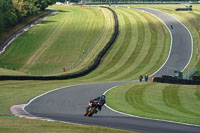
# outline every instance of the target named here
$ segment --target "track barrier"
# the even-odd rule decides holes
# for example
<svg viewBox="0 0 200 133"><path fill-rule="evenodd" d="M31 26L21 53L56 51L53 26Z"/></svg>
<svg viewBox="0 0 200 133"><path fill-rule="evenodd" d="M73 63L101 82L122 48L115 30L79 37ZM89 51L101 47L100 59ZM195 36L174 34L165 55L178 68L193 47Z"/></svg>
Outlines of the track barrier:
<svg viewBox="0 0 200 133"><path fill-rule="evenodd" d="M58 76L0 76L0 80L64 80L69 79L76 78L87 75L88 74L97 68L101 61L103 57L109 49L116 39L119 31L118 30L119 27L117 15L116 15L115 11L108 7L101 6L101 8L106 8L111 11L114 17L115 24L114 31L114 32L110 40L106 45L101 51L98 55L94 62L87 68L85 68L85 69L75 73L66 75Z"/></svg>
<svg viewBox="0 0 200 133"><path fill-rule="evenodd" d="M200 76L193 76L192 80L186 79L179 79L176 77L169 76L165 75L161 76L163 77L154 77L154 82L167 83L174 84L178 84L193 85L200 85Z"/></svg>

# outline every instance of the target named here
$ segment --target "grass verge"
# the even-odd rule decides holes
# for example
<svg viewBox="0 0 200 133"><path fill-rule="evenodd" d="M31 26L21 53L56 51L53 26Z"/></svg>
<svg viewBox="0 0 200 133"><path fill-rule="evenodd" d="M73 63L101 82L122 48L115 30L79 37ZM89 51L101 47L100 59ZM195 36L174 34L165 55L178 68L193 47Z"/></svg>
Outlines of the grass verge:
<svg viewBox="0 0 200 133"><path fill-rule="evenodd" d="M92 79L98 81L111 80L109 81L126 80L132 80L137 79L140 74L147 74L149 75L156 71L165 61L168 55L170 44L170 37L169 33L163 24L156 18L146 13L137 10L121 8L113 8L116 12L118 16L119 22L119 35L115 42L104 58L103 58L102 62L97 69L87 76L82 78Z"/></svg>
<svg viewBox="0 0 200 133"><path fill-rule="evenodd" d="M149 36L145 36L145 38L139 38L139 30L140 25L153 36L156 34L153 30L158 30L162 29L162 24L158 23L157 19L153 20L147 15L141 15L140 12L131 11L127 11L127 9L120 9L116 8L117 13L120 20L120 37L104 59L98 69L89 75L80 79L63 81L36 81L4 81L0 82L0 88L1 92L0 97L1 100L0 105L1 110L0 113L2 115L11 115L9 111L10 106L14 104L18 104L27 103L28 100L40 94L50 90L64 86L75 84L78 84L86 82L93 82L97 81L101 78L101 82L102 81L109 80L114 80L117 74L119 79L122 75L118 73L111 73L118 70L122 66L130 62L131 69L127 69L121 72L122 74L126 71L133 70L132 67L134 68L146 59L150 46L141 48L139 56L135 56L133 60L138 62L132 62L128 61L133 53L134 49L139 49L137 45L138 40L146 40L146 42L153 42L154 46L159 46L155 44L155 40ZM122 86L115 90L119 89L122 91L117 91L113 90L107 94L108 98L108 105L117 110L128 113L145 117L149 117L154 118L171 120L199 124L199 109L200 91L199 86L172 86L165 84L155 84L146 83L142 84L137 84ZM8 121L7 124L1 127L2 131L9 132L9 128L13 126L14 122L19 122L12 119L0 118L1 121ZM24 128L23 124L29 123L28 120L22 120L21 125L16 125L12 131L15 129L21 131L24 129L26 131L33 126L35 121L28 126ZM146 70L145 73L151 71L157 63L160 58L153 63L148 63L141 71ZM161 38L161 43L163 48L167 44L163 38L167 38L167 34L163 30L163 34L157 33L162 36L156 38ZM38 126L45 132L46 130L50 132L50 130L43 128L43 124L37 121ZM133 77L122 78L124 79L135 79L139 76L133 74ZM120 48L122 44L127 46L126 51ZM59 126L54 128L57 129L61 132L63 127ZM110 69L111 72L102 71L102 69ZM110 63L114 64L112 68L108 67ZM102 78L103 76L111 75L106 78ZM120 51L122 56L117 56ZM115 103L116 99L119 99L119 102ZM155 48L159 51L161 49L158 47ZM160 57L160 55L154 55L152 56ZM91 132L100 128L93 129L93 131L89 130ZM126 43L124 38L128 38ZM118 105L125 108L119 108ZM130 31L132 36L129 36ZM44 126L49 127L48 124ZM149 67L152 64L154 66ZM36 130L35 132L41 132ZM57 132L56 130L51 132ZM170 88L175 88L174 90ZM150 24L147 22L150 21ZM125 111L122 109L126 109ZM179 111L183 109L183 111ZM142 54L147 53L144 55Z"/></svg>
<svg viewBox="0 0 200 133"><path fill-rule="evenodd" d="M34 75L45 75L51 73L55 73L62 72L63 68L65 68L67 72L72 69L78 66L82 68L90 65L99 52L106 44L109 40L113 32L113 23L112 14L109 10L105 9L101 11L95 7L88 7L64 6L62 7L58 6L50 7L61 11L59 13L46 19L36 26L15 40L12 44L0 58L0 66L3 68L9 68L11 67L15 70L33 74ZM86 59L85 64L80 64L84 59ZM103 24L105 27L104 31L102 28Z"/></svg>
<svg viewBox="0 0 200 133"><path fill-rule="evenodd" d="M107 99L107 105L114 109L119 111L125 113L143 117L159 119L193 124L200 125L200 114L198 110L200 109L200 103L199 94L200 86L175 85L155 83L135 83L133 84L125 85L115 88L110 91L106 93Z"/></svg>
<svg viewBox="0 0 200 133"><path fill-rule="evenodd" d="M36 120L19 119L13 118L15 119L1 118L0 119L0 132L3 133L43 133L88 133L86 132L94 133L92 132L99 133L108 133L112 132L119 133L131 133L127 131L126 131L108 128L93 126L89 126L79 125L69 124L57 122L51 122Z"/></svg>
<svg viewBox="0 0 200 133"><path fill-rule="evenodd" d="M65 81L20 81L22 82L16 81L6 81L0 82L0 89L1 91L0 96L1 102L0 100L0 132L7 133L23 133L27 132L34 133L41 133L48 132L57 133L68 132L72 133L75 132L79 133L90 132L106 132L104 133L111 132L128 133L128 131L119 130L115 129L101 127L93 126L85 126L69 124L57 122L51 122L36 120L31 120L19 118L12 118L12 115L9 109L12 105L17 104L27 103L30 99L36 96L56 88L60 88L64 86L69 86L69 85L85 83L84 81L78 80L69 80ZM10 117L10 118L4 118L6 117L4 116Z"/></svg>
<svg viewBox="0 0 200 133"><path fill-rule="evenodd" d="M200 47L200 22L200 4L193 4L192 6L193 10L191 11L175 11L176 8L183 8L186 6L183 4L176 4L172 5L164 4L160 4L156 5L140 5L140 7L154 8L155 9L166 12L174 16L180 20L189 30L191 33L193 40L193 53L191 61L187 68L185 69L184 74L188 74L188 73L193 71L196 67L198 71L195 75L199 75L200 67L200 53L199 55ZM131 6L133 6L132 4Z"/></svg>

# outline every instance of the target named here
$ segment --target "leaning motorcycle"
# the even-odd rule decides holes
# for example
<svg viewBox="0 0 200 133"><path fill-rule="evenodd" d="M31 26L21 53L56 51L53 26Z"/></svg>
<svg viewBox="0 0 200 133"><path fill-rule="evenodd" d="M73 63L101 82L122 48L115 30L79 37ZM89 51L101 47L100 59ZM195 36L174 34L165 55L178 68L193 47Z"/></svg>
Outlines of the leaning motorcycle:
<svg viewBox="0 0 200 133"><path fill-rule="evenodd" d="M86 111L84 115L85 116L89 116L90 118L93 114L98 112L97 109L97 107L98 109L101 105L99 101L95 101L93 102L88 104L87 109L86 107Z"/></svg>

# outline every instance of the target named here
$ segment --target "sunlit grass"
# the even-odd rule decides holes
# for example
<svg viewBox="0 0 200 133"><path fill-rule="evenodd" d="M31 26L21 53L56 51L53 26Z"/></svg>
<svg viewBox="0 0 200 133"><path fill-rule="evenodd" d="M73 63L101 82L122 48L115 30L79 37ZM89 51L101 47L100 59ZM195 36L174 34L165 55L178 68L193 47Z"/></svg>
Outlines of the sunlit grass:
<svg viewBox="0 0 200 133"><path fill-rule="evenodd" d="M113 32L113 24L112 13L106 9L99 10L99 8L93 7L83 7L63 6L62 8L58 6L54 6L50 8L52 8L61 10L59 13L46 19L35 27L30 30L15 40L12 44L7 50L0 58L0 66L3 68L11 68L18 71L41 75L62 72L62 68L66 68L67 71L80 65L81 61L85 59L87 55L93 53L93 58L88 58L83 67L89 66L99 52L106 44L109 40ZM105 31L103 31L102 26L105 25ZM98 49L93 52L92 53L92 49ZM82 52L86 50L86 53Z"/></svg>
<svg viewBox="0 0 200 133"><path fill-rule="evenodd" d="M86 78L100 81L109 80L113 81L120 80L132 80L137 79L140 74L148 74L148 75L152 74L164 63L167 58L169 52L170 42L170 37L169 33L163 24L156 18L146 13L137 10L120 8L113 8L118 15L119 23L119 35L115 42L109 51L103 59L103 60L99 67L93 72L84 78Z"/></svg>
<svg viewBox="0 0 200 133"><path fill-rule="evenodd" d="M119 35L116 41L104 58L99 68L87 76L77 79L62 81L1 81L0 84L0 115L11 115L9 109L11 105L27 103L32 98L38 95L53 89L75 84L113 80L130 80L137 79L139 74L150 74L160 67L165 60L168 53L170 42L169 34L163 24L156 19L148 14L144 14L139 11L135 11L131 9L127 9L113 8L117 13L119 20ZM107 101L108 105L117 110L123 112L144 117L169 120L189 123L200 124L199 108L200 92L199 86L168 85L168 84L137 83L129 85L121 86L107 93ZM63 126L56 123L55 130L51 129L46 129L52 125L47 122L36 121L36 123L32 121L21 119L17 120L0 118L1 121L5 121L5 124L0 124L0 131L8 133L15 130L18 132L25 132L32 127L40 127L42 126L47 128L40 128L42 130L32 129L36 132L62 132L66 131L67 132ZM194 41L194 58L192 59L192 63L197 63L199 56L198 52L200 48L195 44L199 44L198 36L199 38L199 19L198 15L199 9L194 6L195 12L181 12L177 13L173 12L177 5L169 6L171 5L161 5L159 8L167 12L175 13L181 21L191 29ZM78 128L83 129L76 125L75 128L71 129L74 125L71 126L69 132L81 132ZM85 132L92 132L100 129L95 127L90 130L86 126L87 130L82 131ZM126 76L130 71L137 72L137 74L130 74ZM136 70L137 66L142 66L143 69ZM148 64L142 64L146 61L149 61ZM104 131L106 129L101 128L100 131ZM117 132L113 130L109 130L109 132ZM149 35L143 34L148 31ZM22 125L13 124L16 122ZM153 7L153 5L148 5L148 7ZM110 22L111 26L114 22ZM51 65L50 61L47 65ZM4 72L5 73L13 73L11 72ZM157 43L160 44L158 48Z"/></svg>
<svg viewBox="0 0 200 133"><path fill-rule="evenodd" d="M166 4L153 4L151 5L138 5L141 7L153 8L158 10L166 12L174 16L178 19L188 28L191 33L193 40L193 53L191 61L187 68L186 67L185 73L191 72L192 71L196 68L198 68L198 71L200 71L200 53L199 55L200 47L200 10L200 4L193 4L192 7L193 10L191 11L175 11L176 8L184 8L185 6L185 4L176 4L172 5ZM198 72L197 71L196 75L199 75L200 73ZM130 5L128 6L133 6L134 8L134 5Z"/></svg>
<svg viewBox="0 0 200 133"><path fill-rule="evenodd" d="M135 84L124 85L113 89L106 94L107 98L107 105L116 110L126 113L138 116L158 119L174 121L180 122L200 125L200 114L198 110L200 110L200 99L196 96L200 94L199 93L200 86L173 85L156 83L133 83Z"/></svg>
<svg viewBox="0 0 200 133"><path fill-rule="evenodd" d="M51 122L36 120L20 119L12 118L14 119L4 118L0 118L0 132L3 133L87 133L85 132L90 133L109 133L113 132L118 133L129 133L129 131L125 131L116 129L107 128L103 127L91 126L78 125L62 123L58 122Z"/></svg>

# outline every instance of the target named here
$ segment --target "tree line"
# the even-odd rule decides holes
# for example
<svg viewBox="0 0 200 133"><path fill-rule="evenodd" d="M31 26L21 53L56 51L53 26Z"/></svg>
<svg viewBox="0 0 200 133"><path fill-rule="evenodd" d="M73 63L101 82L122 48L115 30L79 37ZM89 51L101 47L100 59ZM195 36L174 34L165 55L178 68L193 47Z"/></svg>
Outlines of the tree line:
<svg viewBox="0 0 200 133"><path fill-rule="evenodd" d="M56 0L0 0L0 33L1 33L6 30L5 29L10 27L16 25L17 21L18 22L24 18L30 15L37 14L41 11L48 7L48 6L53 4L56 3Z"/></svg>

